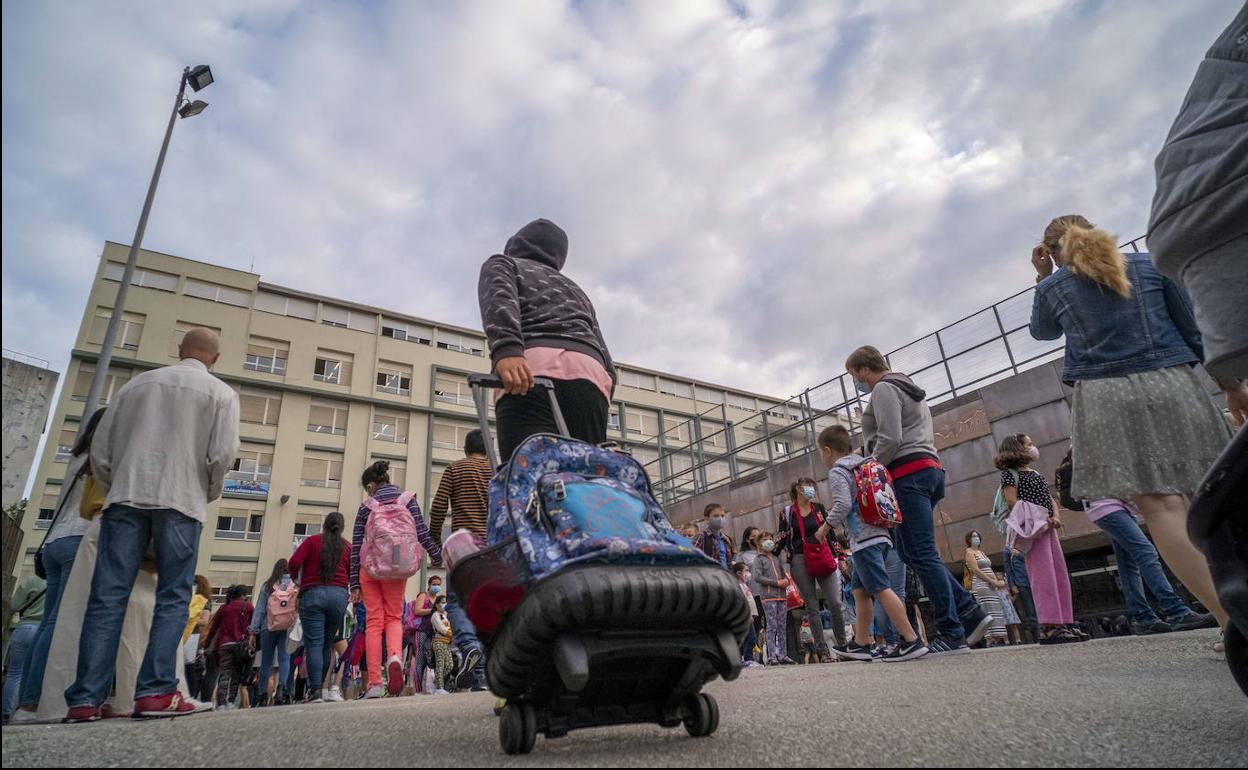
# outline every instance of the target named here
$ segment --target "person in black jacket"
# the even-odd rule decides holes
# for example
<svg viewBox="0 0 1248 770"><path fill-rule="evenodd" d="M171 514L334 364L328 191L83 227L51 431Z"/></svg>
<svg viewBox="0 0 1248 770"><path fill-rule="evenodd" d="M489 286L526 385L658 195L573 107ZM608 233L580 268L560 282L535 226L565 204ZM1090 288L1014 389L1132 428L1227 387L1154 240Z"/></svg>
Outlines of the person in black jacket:
<svg viewBox="0 0 1248 770"><path fill-rule="evenodd" d="M500 451L506 461L520 444L531 435L558 431L547 394L532 392L535 377L551 378L572 437L597 445L606 441L609 406L617 380L613 362L601 331L593 305L582 289L561 271L568 256L568 236L554 223L540 218L528 224L508 240L502 254L491 256L481 268L477 295L495 372L503 382L505 392L496 405Z"/></svg>

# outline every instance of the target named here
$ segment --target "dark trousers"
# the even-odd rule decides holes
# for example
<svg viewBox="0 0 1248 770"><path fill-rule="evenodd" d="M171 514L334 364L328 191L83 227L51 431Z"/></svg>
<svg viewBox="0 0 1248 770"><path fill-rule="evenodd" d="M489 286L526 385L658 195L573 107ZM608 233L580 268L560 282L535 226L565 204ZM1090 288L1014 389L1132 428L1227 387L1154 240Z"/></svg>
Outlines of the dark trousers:
<svg viewBox="0 0 1248 770"><path fill-rule="evenodd" d="M1021 621L1021 631L1024 639L1033 642L1038 642L1040 638L1038 622L1031 589L1020 587L1018 596L1014 603L1015 608Z"/></svg>
<svg viewBox="0 0 1248 770"><path fill-rule="evenodd" d="M743 661L755 661L754 647L757 645L758 638L757 631L752 623L748 629L747 634L741 645L741 653Z"/></svg>
<svg viewBox="0 0 1248 770"><path fill-rule="evenodd" d="M496 405L497 430L502 463L509 461L517 448L529 437L542 433L559 433L546 390L534 389L524 396L504 395ZM555 393L572 438L596 445L606 441L609 403L597 386L588 380L554 380Z"/></svg>

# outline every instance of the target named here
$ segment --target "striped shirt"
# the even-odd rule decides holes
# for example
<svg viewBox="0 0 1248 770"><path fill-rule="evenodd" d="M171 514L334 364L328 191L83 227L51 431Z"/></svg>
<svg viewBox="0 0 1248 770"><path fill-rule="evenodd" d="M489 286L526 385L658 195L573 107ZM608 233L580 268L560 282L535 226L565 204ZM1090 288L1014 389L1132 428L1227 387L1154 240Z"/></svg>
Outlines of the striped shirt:
<svg viewBox="0 0 1248 770"><path fill-rule="evenodd" d="M467 529L483 539L487 538L488 516L488 489L492 474L488 459L483 456L468 456L450 465L444 473L432 505L430 523L434 539L440 540L444 521L449 509L453 510L452 529Z"/></svg>
<svg viewBox="0 0 1248 770"><path fill-rule="evenodd" d="M361 504L355 521L349 570L350 587L360 588L360 552L364 539L370 511L365 505ZM432 537L425 523L417 501L414 494L407 506L413 518L420 544L424 547L435 566L441 566L441 546L439 541ZM399 488L391 484L378 488L372 498L383 504L397 500L403 494Z"/></svg>

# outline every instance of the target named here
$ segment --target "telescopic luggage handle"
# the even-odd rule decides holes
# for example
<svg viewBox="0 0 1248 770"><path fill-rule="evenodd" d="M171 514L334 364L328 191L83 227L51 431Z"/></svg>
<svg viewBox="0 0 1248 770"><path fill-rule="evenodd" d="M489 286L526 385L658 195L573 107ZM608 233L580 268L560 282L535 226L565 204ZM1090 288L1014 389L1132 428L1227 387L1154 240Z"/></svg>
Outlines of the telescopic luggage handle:
<svg viewBox="0 0 1248 770"><path fill-rule="evenodd" d="M500 464L495 443L490 429L488 407L488 394L491 389L501 389L505 386L500 378L492 374L470 374L468 378L491 466L497 468ZM560 435L571 438L567 425L557 399L553 382L547 378L534 378L534 388L547 390L553 415Z"/></svg>

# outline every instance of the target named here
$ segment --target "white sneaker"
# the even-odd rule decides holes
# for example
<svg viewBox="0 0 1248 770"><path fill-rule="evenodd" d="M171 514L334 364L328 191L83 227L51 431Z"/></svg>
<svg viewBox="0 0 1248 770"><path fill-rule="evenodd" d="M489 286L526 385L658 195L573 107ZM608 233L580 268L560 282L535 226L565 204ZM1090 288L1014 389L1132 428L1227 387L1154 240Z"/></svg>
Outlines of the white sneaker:
<svg viewBox="0 0 1248 770"><path fill-rule="evenodd" d="M39 721L37 712L24 709L16 709L10 720L10 724L19 724Z"/></svg>
<svg viewBox="0 0 1248 770"><path fill-rule="evenodd" d="M447 696L451 693L443 689L439 689L434 691L433 695L438 696Z"/></svg>
<svg viewBox="0 0 1248 770"><path fill-rule="evenodd" d="M344 702L344 698L339 686L332 686L324 697L325 702Z"/></svg>
<svg viewBox="0 0 1248 770"><path fill-rule="evenodd" d="M384 697L386 690L382 685L372 685L366 692L363 699L378 699Z"/></svg>

